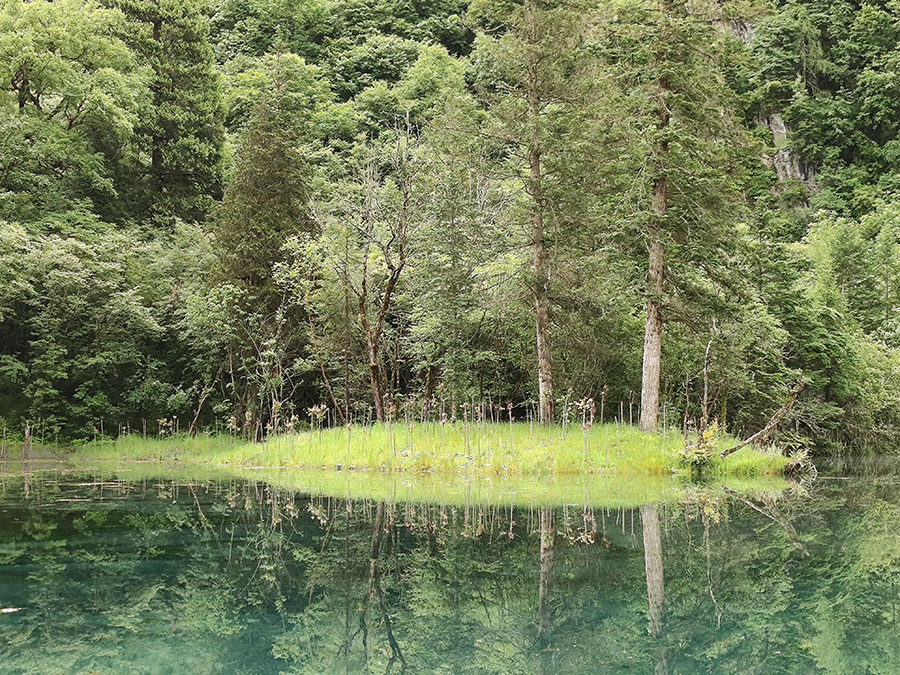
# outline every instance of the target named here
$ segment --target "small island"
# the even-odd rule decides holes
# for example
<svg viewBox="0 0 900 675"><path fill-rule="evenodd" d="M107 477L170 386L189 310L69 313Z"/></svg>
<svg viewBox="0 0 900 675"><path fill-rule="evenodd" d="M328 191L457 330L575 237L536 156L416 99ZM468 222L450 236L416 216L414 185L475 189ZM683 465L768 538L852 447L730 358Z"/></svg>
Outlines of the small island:
<svg viewBox="0 0 900 675"><path fill-rule="evenodd" d="M582 428L580 424L546 427L541 425L455 422L451 423L380 424L322 429L274 436L259 444L230 436L122 437L114 441L86 444L68 456L73 461L150 462L266 469L366 471L475 478L569 476L639 477L644 476L689 476L698 468L706 476L780 476L799 463L774 447L767 450L748 447L724 457L720 456L737 442L724 437L710 438L704 448L702 437L685 438L676 433L670 437L642 432L628 425L608 424Z"/></svg>

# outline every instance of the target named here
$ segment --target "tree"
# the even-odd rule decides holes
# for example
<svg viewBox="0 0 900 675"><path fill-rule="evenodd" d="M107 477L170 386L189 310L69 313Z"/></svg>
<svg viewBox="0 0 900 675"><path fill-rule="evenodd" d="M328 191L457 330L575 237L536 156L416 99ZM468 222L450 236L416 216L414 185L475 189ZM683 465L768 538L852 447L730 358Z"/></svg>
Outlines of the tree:
<svg viewBox="0 0 900 675"><path fill-rule="evenodd" d="M169 241L141 242L132 231L116 232L112 227L95 221L91 230L83 221L78 234L29 236L23 227L4 224L0 229L0 267L16 270L15 281L0 290L0 331L7 337L0 349L0 399L12 421L30 421L43 427L45 438L89 437L95 428L110 432L120 426L140 429L143 421L185 413L179 395L185 381L190 382L194 369L178 367L183 352L174 336L173 311L181 295L191 295L208 269L210 254L206 240L194 228L177 227ZM95 245L99 238L106 246Z"/></svg>
<svg viewBox="0 0 900 675"><path fill-rule="evenodd" d="M219 255L218 292L222 293L231 314L221 325L229 325L218 370L210 373L202 388L209 390L221 374L230 379L235 411L232 419L240 429L246 424L253 438L261 438L264 432L276 430L283 415L279 413L297 365L306 337L296 305L288 300L275 275L285 259L284 248L290 238L302 234L313 236L316 229L310 207L313 180L316 131L314 119L330 101L330 89L319 78L318 70L292 54L265 58L247 79L256 80L254 90L243 90L232 101L255 97L256 103L241 136L235 162L236 168L222 200L210 217Z"/></svg>
<svg viewBox="0 0 900 675"><path fill-rule="evenodd" d="M518 246L517 237L506 227L508 191L505 186L488 178L492 162L490 145L458 131L479 115L469 98L448 103L445 113L429 129L424 138L423 165L419 187L423 195L423 223L416 233L417 260L411 270L401 303L409 307L409 335L405 350L419 376L425 419L439 390L450 406L450 414L459 417L458 406L491 397L498 399L515 396L512 383L531 370L518 345L530 341L529 315L515 299L520 287L515 278L517 260L511 260L501 251Z"/></svg>
<svg viewBox="0 0 900 675"><path fill-rule="evenodd" d="M489 109L484 125L474 132L496 139L498 155L505 160L498 168L522 187L526 199L516 214L531 252L531 270L526 284L533 300L535 326L540 422L547 425L554 420L554 380L551 335L551 274L554 244L565 239L567 229L574 227L585 206L578 201L589 189L582 191L585 172L592 170L586 149L597 140L591 105L598 94L598 82L602 82L590 53L578 50L586 23L578 8L564 4L556 5L539 0L526 0L521 7L510 8L504 4L506 31L495 38L483 31L477 38L473 61L478 96Z"/></svg>
<svg viewBox="0 0 900 675"><path fill-rule="evenodd" d="M741 169L735 149L744 145L743 132L730 104L732 96L722 75L722 33L717 31L718 5L713 3L694 5L678 0L660 0L648 3L626 2L602 24L608 38L607 57L620 67L620 85L633 92L630 97L639 137L633 139L641 149L634 156L644 157L632 170L643 176L637 199L642 209L639 230L647 246L644 345L642 367L640 429L655 431L659 416L661 362L665 303L672 287L696 293L703 284L720 283L726 278L725 252L734 245L729 230L741 201L734 175Z"/></svg>
<svg viewBox="0 0 900 675"><path fill-rule="evenodd" d="M114 153L111 148L130 147L145 86L134 56L122 40L113 35L123 27L122 13L82 0L19 2L9 0L0 5L0 131L0 209L3 216L24 221L39 220L50 213L85 212L116 197L122 186L113 180Z"/></svg>
<svg viewBox="0 0 900 675"><path fill-rule="evenodd" d="M142 141L141 156L134 158L134 199L138 201L134 212L166 221L176 217L188 220L201 220L206 214L213 200L221 195L221 182L223 130L220 84L214 63L204 0L106 0L110 6L120 8L130 20L124 35L132 49L151 71L150 84L151 97L141 115L141 123L136 130Z"/></svg>
<svg viewBox="0 0 900 675"><path fill-rule="evenodd" d="M223 265L222 276L252 290L253 301L269 306L277 292L272 279L274 266L283 260L282 247L289 237L302 232L313 232L314 225L309 205L313 168L308 157L313 136L313 116L317 113L323 98L316 70L294 55L281 55L269 59L264 68L264 83L237 152L235 173L226 190L223 201L213 212L212 220Z"/></svg>
<svg viewBox="0 0 900 675"><path fill-rule="evenodd" d="M386 420L385 407L390 381L384 379L383 343L401 278L412 257L413 234L422 221L416 194L416 183L420 167L417 155L417 142L411 127L407 126L383 137L381 147L362 146L358 175L345 184L328 207L323 242L329 260L340 281L350 294L364 342L375 420Z"/></svg>

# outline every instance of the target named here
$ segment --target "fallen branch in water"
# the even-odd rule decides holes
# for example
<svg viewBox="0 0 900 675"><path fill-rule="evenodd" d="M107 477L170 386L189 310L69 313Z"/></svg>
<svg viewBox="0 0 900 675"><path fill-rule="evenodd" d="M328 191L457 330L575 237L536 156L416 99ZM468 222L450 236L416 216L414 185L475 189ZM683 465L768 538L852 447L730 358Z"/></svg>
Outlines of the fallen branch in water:
<svg viewBox="0 0 900 675"><path fill-rule="evenodd" d="M731 489L724 487L723 491L732 497L742 502L759 513L777 523L783 528L793 547L799 551L804 558L809 556L809 552L797 531L788 519L782 515L774 504L769 505L768 509L762 507Z"/></svg>
<svg viewBox="0 0 900 675"><path fill-rule="evenodd" d="M780 409L776 412L763 429L757 432L740 443L722 452L720 457L724 458L768 435L771 431L775 429L790 409L804 386L804 382L798 382L790 391L785 402Z"/></svg>

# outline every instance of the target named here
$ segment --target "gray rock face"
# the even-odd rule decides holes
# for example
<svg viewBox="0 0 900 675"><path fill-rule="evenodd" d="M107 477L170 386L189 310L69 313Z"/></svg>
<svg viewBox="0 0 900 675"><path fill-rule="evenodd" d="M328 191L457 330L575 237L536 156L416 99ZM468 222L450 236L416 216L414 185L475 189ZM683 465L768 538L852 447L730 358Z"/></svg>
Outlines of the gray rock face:
<svg viewBox="0 0 900 675"><path fill-rule="evenodd" d="M728 23L728 28L743 44L749 44L753 39L755 32L755 26L749 22L741 20L733 20Z"/></svg>
<svg viewBox="0 0 900 675"><path fill-rule="evenodd" d="M779 181L795 180L803 183L812 191L816 191L815 168L787 145L787 139L790 129L780 114L775 112L759 116L758 123L772 132L774 143L774 153L767 153L762 157L765 164L776 171Z"/></svg>
<svg viewBox="0 0 900 675"><path fill-rule="evenodd" d="M763 155L762 160L765 165L775 170L779 181L795 180L802 183L811 194L817 192L818 188L815 177L815 167L788 146L787 140L790 130L779 112L769 112L758 117L757 121L758 125L768 129L772 132L774 141L774 151ZM750 44L754 38L755 26L750 22L739 20L732 20L720 28L732 34L745 44Z"/></svg>

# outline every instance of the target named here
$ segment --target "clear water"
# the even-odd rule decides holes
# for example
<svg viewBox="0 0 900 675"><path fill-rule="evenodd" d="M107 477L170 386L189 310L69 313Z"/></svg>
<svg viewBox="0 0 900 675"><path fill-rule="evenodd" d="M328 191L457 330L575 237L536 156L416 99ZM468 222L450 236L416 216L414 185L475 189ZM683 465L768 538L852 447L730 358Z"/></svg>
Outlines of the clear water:
<svg viewBox="0 0 900 675"><path fill-rule="evenodd" d="M718 487L687 486L669 503L605 509L602 505L534 506L389 503L308 495L249 481L100 480L85 474L35 472L0 475L0 673L652 673L900 673L900 466L895 461L823 466L816 481L765 496L733 494Z"/></svg>

